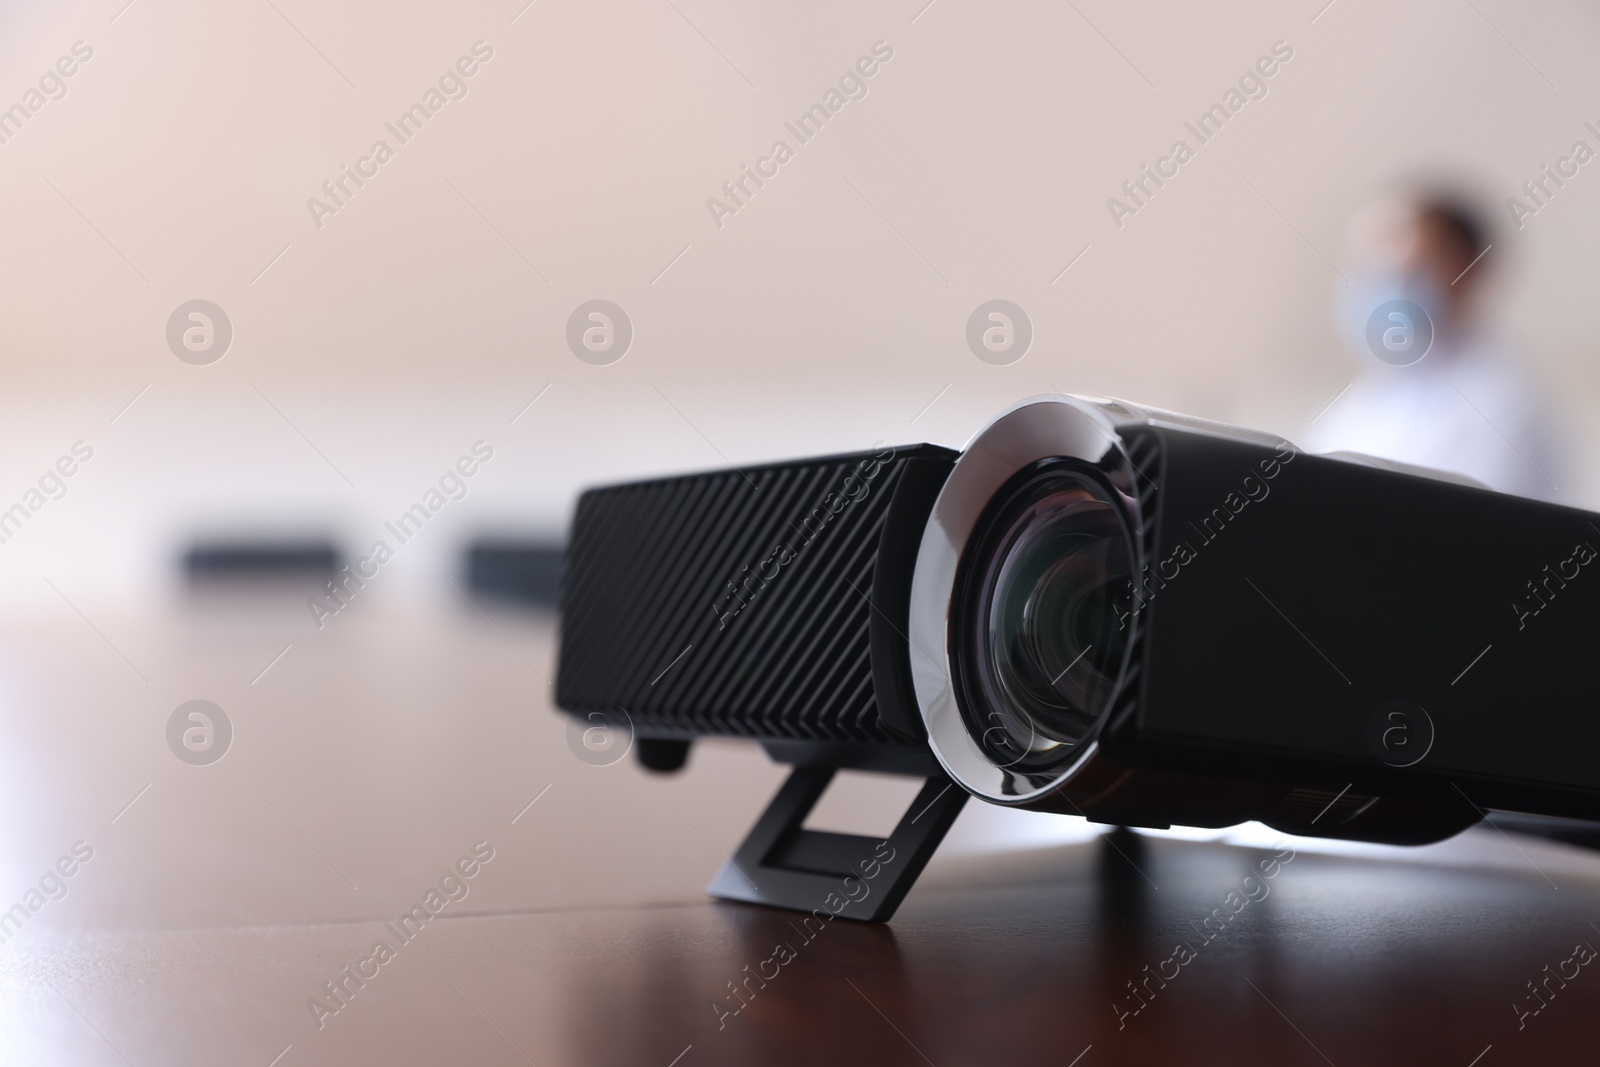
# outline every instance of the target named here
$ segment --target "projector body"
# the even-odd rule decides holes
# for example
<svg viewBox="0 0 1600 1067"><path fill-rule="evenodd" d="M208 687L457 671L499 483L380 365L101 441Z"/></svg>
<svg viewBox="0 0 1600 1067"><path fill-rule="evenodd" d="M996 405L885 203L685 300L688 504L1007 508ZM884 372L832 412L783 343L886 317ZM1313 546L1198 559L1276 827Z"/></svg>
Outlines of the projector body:
<svg viewBox="0 0 1600 1067"><path fill-rule="evenodd" d="M1306 455L1279 438L1116 401L1050 396L1007 411L960 452L925 444L593 489L579 499L564 576L557 704L590 722L630 722L645 765L671 770L700 735L750 737L796 772L711 888L716 895L872 920L889 916L968 797L1131 826L1225 826L1256 819L1289 833L1413 845L1449 837L1494 810L1600 821L1600 716L1585 654L1595 646L1598 577L1588 575L1600 534L1594 515L1363 457ZM888 842L800 829L806 813L839 767L922 775L928 784Z"/></svg>

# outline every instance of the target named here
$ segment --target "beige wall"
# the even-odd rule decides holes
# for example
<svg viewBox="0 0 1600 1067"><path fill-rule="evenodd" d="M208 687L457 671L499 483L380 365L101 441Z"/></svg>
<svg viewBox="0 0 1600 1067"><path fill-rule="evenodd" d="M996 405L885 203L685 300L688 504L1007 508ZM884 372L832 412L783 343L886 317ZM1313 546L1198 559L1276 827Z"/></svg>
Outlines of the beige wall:
<svg viewBox="0 0 1600 1067"><path fill-rule="evenodd" d="M9 597L53 596L40 577L85 596L120 596L158 587L177 535L196 528L335 528L364 545L476 439L492 442L497 457L398 566L392 589L423 588L468 530L496 524L558 530L577 487L591 480L923 438L957 445L1005 403L1050 389L1115 395L1294 434L1352 375L1332 329L1331 302L1350 212L1389 181L1421 171L1466 175L1496 203L1600 123L1599 14L1571 0L1524 7L1500 0L1383 5L1357 0L1285 4L970 4L726 4L706 0L436 4L151 1L99 0L89 6L15 2L0 9L0 104L17 100L78 39L95 53L0 151L5 242L0 267L0 508L13 501L77 439L92 443L96 457L0 551L0 587ZM1502 231L1503 328L1551 388L1585 450L1574 466L1600 471L1594 272L1600 173L1592 164L1521 230ZM1119 230L1104 203L1278 40L1294 51L1256 99ZM1020 303L1035 325L1033 350L1013 366L987 366L967 351L963 330L974 306L996 296ZM579 362L563 341L568 313L596 296L624 306L637 332L626 358L605 368ZM166 349L164 323L177 304L198 296L226 309L236 337L221 362L190 367ZM894 54L814 141L800 146L784 128L880 39ZM398 147L384 128L480 39L494 54L412 142ZM305 201L382 136L396 154L319 230ZM783 137L795 156L719 230L705 202ZM1600 475L1570 493L1600 504Z"/></svg>

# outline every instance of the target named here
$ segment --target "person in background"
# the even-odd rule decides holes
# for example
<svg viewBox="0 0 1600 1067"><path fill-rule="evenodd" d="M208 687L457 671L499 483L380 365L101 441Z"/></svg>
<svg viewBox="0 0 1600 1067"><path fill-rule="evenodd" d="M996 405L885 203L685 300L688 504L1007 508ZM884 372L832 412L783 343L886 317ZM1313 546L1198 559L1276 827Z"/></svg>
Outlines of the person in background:
<svg viewBox="0 0 1600 1067"><path fill-rule="evenodd" d="M1546 499L1559 498L1559 457L1551 417L1522 368L1490 337L1483 310L1492 295L1496 257L1484 217L1464 200L1447 194L1426 193L1379 205L1356 220L1351 232L1362 267L1340 294L1340 316L1349 346L1362 364L1354 383L1311 422L1305 445L1313 451L1348 451L1469 476L1499 491Z"/></svg>

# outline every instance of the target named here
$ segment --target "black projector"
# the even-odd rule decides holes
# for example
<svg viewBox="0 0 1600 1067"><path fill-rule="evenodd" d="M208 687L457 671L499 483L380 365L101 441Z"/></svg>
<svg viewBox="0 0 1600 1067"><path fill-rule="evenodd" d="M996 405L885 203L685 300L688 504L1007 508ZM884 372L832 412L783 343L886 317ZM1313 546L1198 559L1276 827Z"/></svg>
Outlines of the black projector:
<svg viewBox="0 0 1600 1067"><path fill-rule="evenodd" d="M1600 821L1600 725L1592 667L1600 577L1587 574L1600 538L1597 515L1495 492L1464 479L1354 455L1308 455L1276 437L1114 400L1056 396L1027 401L1004 413L960 452L925 444L590 489L578 502L563 579L557 704L590 724L631 723L640 760L657 771L682 767L691 740L706 735L752 738L795 771L710 890L718 896L874 921L889 918L970 794L998 804L1074 814L1111 825L1221 827L1255 819L1287 833L1399 844L1440 841L1495 811ZM801 829L806 814L841 767L925 776L927 783L888 841Z"/></svg>

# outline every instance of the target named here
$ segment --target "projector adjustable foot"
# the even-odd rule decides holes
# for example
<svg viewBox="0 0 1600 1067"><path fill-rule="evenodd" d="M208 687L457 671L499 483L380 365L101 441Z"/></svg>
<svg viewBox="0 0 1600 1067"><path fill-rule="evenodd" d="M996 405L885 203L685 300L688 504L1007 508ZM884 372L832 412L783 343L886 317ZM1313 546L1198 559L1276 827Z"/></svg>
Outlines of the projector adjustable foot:
<svg viewBox="0 0 1600 1067"><path fill-rule="evenodd" d="M921 791L886 842L867 836L801 829L803 822L825 790L835 772L833 768L796 767L735 854L707 889L715 897L874 922L886 921L892 916L957 816L969 794L941 774L928 777Z"/></svg>

